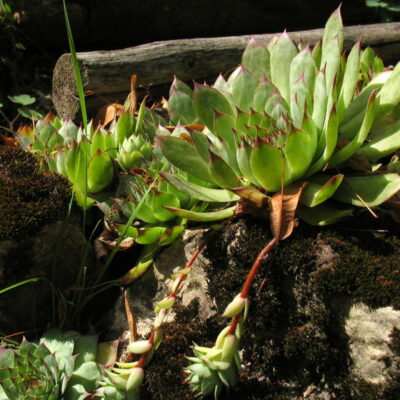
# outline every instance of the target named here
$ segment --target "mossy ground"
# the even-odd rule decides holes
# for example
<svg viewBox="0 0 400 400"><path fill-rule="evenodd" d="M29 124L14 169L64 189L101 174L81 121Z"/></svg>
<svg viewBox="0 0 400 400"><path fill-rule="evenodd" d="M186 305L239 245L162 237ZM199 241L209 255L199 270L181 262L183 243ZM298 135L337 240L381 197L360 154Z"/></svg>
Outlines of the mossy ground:
<svg viewBox="0 0 400 400"><path fill-rule="evenodd" d="M40 171L38 162L33 155L18 148L0 146L0 240L19 239L36 231L48 222L65 217L70 197L70 186L66 179L56 174L51 173L45 174Z"/></svg>
<svg viewBox="0 0 400 400"><path fill-rule="evenodd" d="M243 349L243 366L237 386L221 396L221 399L243 400L294 399L315 384L315 390L309 395L308 399L400 399L399 376L393 376L389 384L384 387L360 381L356 382L348 376L351 365L348 340L344 327L345 315L352 304L362 302L373 308L389 306L400 309L400 292L399 239L396 233L391 233L379 222L368 221L364 214L362 224L351 222L336 228L314 228L301 224L290 238L280 244L259 271L250 294L251 306L241 345ZM184 381L182 370L188 363L184 356L190 355L190 345L194 342L205 345L212 344L220 330L228 322L215 316L202 323L196 319L196 304L192 308L178 312L177 321L166 328L166 338L147 368L147 382L143 392L144 399L154 400L195 398ZM216 300L219 316L235 294L239 292L247 272L257 254L270 238L269 227L265 221L248 217L230 225L214 240L210 241L205 250L205 255L212 260L208 275L210 295ZM400 354L400 333L394 330L392 344L394 354Z"/></svg>

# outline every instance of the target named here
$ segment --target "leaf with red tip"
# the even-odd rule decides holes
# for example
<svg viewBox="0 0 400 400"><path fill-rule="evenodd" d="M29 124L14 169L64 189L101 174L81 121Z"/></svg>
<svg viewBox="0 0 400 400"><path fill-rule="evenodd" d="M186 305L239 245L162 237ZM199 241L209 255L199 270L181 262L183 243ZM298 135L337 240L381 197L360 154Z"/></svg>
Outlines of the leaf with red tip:
<svg viewBox="0 0 400 400"><path fill-rule="evenodd" d="M271 51L270 64L271 62L271 81L278 89L282 97L289 103L290 97L290 66L293 59L297 55L298 50L285 31L279 38L273 47Z"/></svg>
<svg viewBox="0 0 400 400"><path fill-rule="evenodd" d="M246 47L242 56L242 60L241 64L248 70L260 79L264 76L269 77L270 75L270 55L268 50L264 47L260 45L257 41L252 38Z"/></svg>
<svg viewBox="0 0 400 400"><path fill-rule="evenodd" d="M332 196L338 188L342 182L344 175L339 174L332 176L316 176L312 177L310 181L303 191L301 197L301 203L309 207L314 207L324 202Z"/></svg>
<svg viewBox="0 0 400 400"><path fill-rule="evenodd" d="M228 100L221 92L214 88L209 87L204 85L196 85L193 96L193 103L194 109L200 120L203 124L204 123L212 132L214 128L215 111L235 118L235 112L232 107Z"/></svg>

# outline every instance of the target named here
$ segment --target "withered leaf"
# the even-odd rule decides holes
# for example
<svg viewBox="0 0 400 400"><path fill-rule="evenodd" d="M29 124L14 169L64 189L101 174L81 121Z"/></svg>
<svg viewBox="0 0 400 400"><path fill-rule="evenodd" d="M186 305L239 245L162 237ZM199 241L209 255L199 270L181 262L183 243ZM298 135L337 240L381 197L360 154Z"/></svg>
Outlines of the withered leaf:
<svg viewBox="0 0 400 400"><path fill-rule="evenodd" d="M270 200L270 224L273 235L278 241L283 240L290 236L296 224L295 216L301 193L306 184L305 182L300 184L287 186L280 192L274 194Z"/></svg>

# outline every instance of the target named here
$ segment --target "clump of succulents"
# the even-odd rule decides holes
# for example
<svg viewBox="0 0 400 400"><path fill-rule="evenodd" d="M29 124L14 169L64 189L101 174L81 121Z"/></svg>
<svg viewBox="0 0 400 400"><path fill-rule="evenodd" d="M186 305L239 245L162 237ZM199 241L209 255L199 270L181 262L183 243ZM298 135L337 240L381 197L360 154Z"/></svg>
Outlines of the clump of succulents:
<svg viewBox="0 0 400 400"><path fill-rule="evenodd" d="M62 399L71 400L85 399L89 396L104 398L115 400L133 399L134 393L126 388L118 387L104 378L103 372L116 357L114 344L104 343L98 343L96 336L81 336L75 333L62 333L58 331L50 331L43 335L38 344L24 340L17 348L4 347L0 348L0 400L35 399L58 400ZM103 397L106 392L107 397Z"/></svg>
<svg viewBox="0 0 400 400"><path fill-rule="evenodd" d="M385 69L381 61L370 49L362 50L360 41L356 43L348 54L343 53L343 27L339 9L332 14L326 25L323 38L315 47L294 44L286 33L276 37L265 47L252 39L244 51L241 65L225 80L221 75L213 86L195 84L194 91L177 79L173 83L168 104L172 120L177 125L170 135L163 126L158 129L158 144L166 159L177 168L197 178L196 184L174 173L162 173L163 177L178 189L198 199L223 203L225 213L228 201L237 200L236 209L230 208L230 215L267 208L273 237L260 253L247 277L242 289L225 311L224 316L231 318L231 323L221 334L212 348L194 347L196 357L190 359L192 363L187 369L189 375L188 379L199 396L214 392L216 398L223 386L233 386L238 367L236 357L241 328L248 308L248 292L255 274L265 258L278 242L290 236L295 226L296 215L312 225L328 225L352 214L354 206L372 209L385 203L400 190L400 178L397 158L387 161L400 147L400 124L398 119L400 107L400 63L393 69ZM185 211L168 207L172 212L191 218ZM224 351L225 339L228 350Z"/></svg>
<svg viewBox="0 0 400 400"><path fill-rule="evenodd" d="M177 78L170 90L169 108L173 121L182 124L169 136L161 128L158 142L165 157L178 168L214 185L214 189L199 187L176 176L165 174L166 179L180 189L194 196L197 189L199 199L207 195L217 202L228 190L257 205L266 204L271 193L279 192L282 188L298 182L306 183L301 195L298 215L309 223L322 225L334 222L352 212L352 207L341 207L338 203L363 207L374 207L383 203L400 189L400 176L389 172L381 160L393 153L400 147L400 128L398 120L400 93L400 66L385 70L381 61L371 49L361 50L360 42L355 43L348 56L342 52L343 34L341 17L338 9L327 22L323 39L311 50L310 46L296 46L286 33L274 38L265 48L252 39L244 51L241 65L225 80L221 75L212 87L196 83L193 91Z"/></svg>

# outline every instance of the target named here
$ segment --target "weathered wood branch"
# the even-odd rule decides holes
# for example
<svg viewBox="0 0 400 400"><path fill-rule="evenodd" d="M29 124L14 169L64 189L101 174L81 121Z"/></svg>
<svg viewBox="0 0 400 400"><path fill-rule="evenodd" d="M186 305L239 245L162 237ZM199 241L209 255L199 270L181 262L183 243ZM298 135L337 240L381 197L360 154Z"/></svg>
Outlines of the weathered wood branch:
<svg viewBox="0 0 400 400"><path fill-rule="evenodd" d="M235 67L240 61L242 51L252 36L186 39L157 42L114 51L81 52L77 54L80 63L85 90L96 94L87 97L88 110L94 110L106 102L123 101L129 91L130 75L137 74L139 78L139 85L145 89L151 88L152 93L160 93L159 89L171 83L174 75L185 81L211 79ZM385 63L393 63L400 59L400 23L379 24L345 27L345 47L349 49L361 36L363 45L372 47L383 59ZM57 62L53 74L53 100L57 113L63 118L78 118L79 103L69 54L63 54ZM322 36L323 29L317 29L288 33L295 42L315 44ZM262 34L253 36L259 43L266 45L275 34Z"/></svg>

